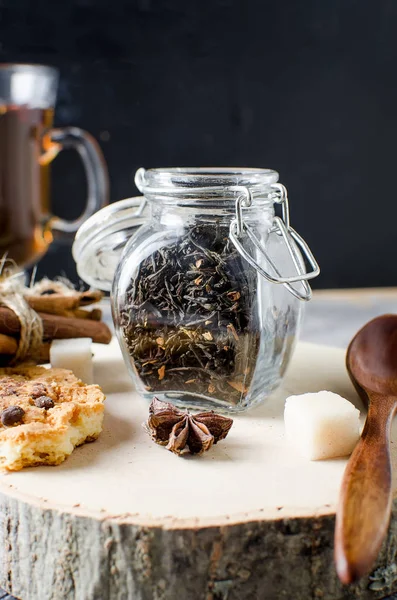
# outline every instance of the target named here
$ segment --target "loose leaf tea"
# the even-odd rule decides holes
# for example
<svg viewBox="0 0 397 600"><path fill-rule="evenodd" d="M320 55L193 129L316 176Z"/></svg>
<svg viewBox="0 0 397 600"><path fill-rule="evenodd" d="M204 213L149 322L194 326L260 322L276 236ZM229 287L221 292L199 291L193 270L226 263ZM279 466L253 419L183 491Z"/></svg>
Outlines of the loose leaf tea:
<svg viewBox="0 0 397 600"><path fill-rule="evenodd" d="M256 362L259 345L259 328L253 308L255 302L256 272L241 256L230 240L228 227L217 222L196 225L185 231L184 235L176 241L156 250L142 262L126 293L124 305L121 311L121 327L132 362L147 390L158 392L171 391L219 400L231 404L236 404L244 398L248 391Z"/></svg>

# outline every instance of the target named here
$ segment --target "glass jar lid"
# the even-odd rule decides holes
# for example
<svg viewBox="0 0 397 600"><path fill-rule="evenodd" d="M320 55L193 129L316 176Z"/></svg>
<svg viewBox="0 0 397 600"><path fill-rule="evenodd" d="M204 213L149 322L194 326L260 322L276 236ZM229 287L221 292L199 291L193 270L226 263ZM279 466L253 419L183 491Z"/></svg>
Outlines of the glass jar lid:
<svg viewBox="0 0 397 600"><path fill-rule="evenodd" d="M78 275L88 284L104 291L110 291L115 271L126 243L139 227L148 221L150 217L150 210L144 198L140 197L132 197L109 205L98 211L81 226L76 235L72 250L73 257L76 263Z"/></svg>

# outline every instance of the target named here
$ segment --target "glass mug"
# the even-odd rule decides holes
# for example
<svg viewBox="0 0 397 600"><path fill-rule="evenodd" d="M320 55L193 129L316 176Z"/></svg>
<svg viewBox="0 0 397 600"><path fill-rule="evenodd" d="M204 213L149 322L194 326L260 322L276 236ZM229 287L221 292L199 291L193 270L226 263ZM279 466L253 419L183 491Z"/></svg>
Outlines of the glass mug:
<svg viewBox="0 0 397 600"><path fill-rule="evenodd" d="M58 81L58 71L50 66L27 64L0 64L0 258L5 256L24 268L32 265L46 252L53 239L53 230L66 233L75 232L87 218L108 202L108 178L106 164L98 144L90 134L76 127L52 128ZM78 152L82 160L87 180L87 198L86 205L80 217L71 222L52 215L50 209L50 163L63 148L73 148Z"/></svg>

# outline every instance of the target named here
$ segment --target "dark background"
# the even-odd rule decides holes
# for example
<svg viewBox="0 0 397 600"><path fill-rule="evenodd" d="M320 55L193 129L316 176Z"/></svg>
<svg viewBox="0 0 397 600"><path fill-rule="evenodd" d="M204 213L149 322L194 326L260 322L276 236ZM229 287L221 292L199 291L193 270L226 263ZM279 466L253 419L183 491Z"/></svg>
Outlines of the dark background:
<svg viewBox="0 0 397 600"><path fill-rule="evenodd" d="M320 278L314 282L314 287L344 287L397 285L395 221L397 217L395 193L397 118L397 2L393 0L315 0L311 1L197 0L0 0L0 61L42 62L60 67L61 75L55 125L73 124L87 129L98 138L109 166L112 201L136 194L133 176L137 166L252 166L276 168L290 192L292 225L308 240L323 270ZM84 176L76 155L65 151L53 164L53 211L67 217L76 217L85 195ZM74 268L68 245L53 247L40 266L40 272L51 275L63 271L73 278Z"/></svg>

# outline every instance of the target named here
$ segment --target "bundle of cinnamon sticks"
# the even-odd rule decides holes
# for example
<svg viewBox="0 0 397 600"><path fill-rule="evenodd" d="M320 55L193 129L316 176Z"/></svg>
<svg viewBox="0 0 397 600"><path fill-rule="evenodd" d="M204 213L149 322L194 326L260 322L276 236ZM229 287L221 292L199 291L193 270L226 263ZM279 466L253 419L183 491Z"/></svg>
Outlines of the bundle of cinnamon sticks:
<svg viewBox="0 0 397 600"><path fill-rule="evenodd" d="M80 292L70 289L65 292L52 290L49 286L43 291L28 290L24 297L27 303L38 313L43 323L43 342L33 357L29 355L28 359L38 364L49 362L50 343L54 339L78 338L85 337L92 338L93 342L106 344L110 343L112 335L107 325L101 321L102 311L98 308L84 309L87 307L100 301L104 294L97 290L91 290ZM17 350L19 333L21 328L19 319L11 309L0 306L0 363L4 365L11 361Z"/></svg>

